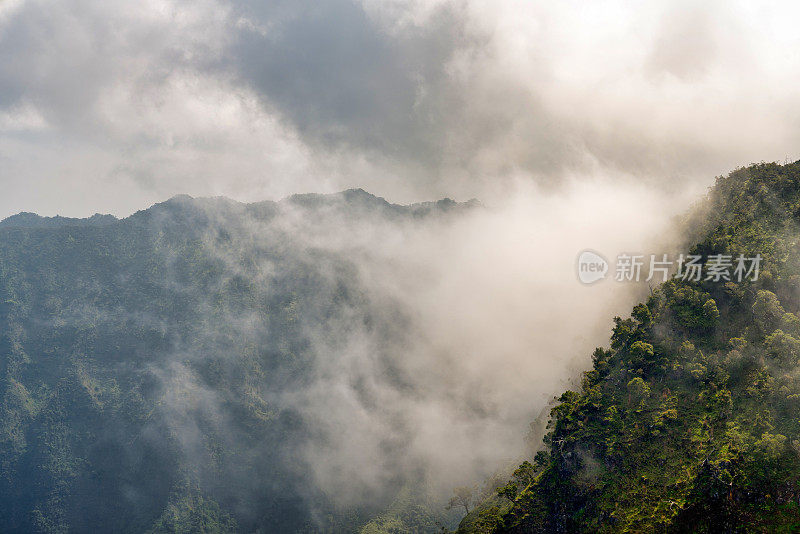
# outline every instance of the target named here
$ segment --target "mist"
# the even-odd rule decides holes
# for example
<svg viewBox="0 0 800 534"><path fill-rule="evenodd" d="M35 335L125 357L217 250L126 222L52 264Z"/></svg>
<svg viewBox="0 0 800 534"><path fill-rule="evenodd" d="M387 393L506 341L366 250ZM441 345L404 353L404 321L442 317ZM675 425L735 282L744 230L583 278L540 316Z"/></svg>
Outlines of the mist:
<svg viewBox="0 0 800 534"><path fill-rule="evenodd" d="M393 216L395 207L358 190L345 202L301 195L279 203L275 217L250 216L238 206L222 200L196 201L212 222L203 232L204 248L223 265L219 287L235 282L270 292L284 275L274 256L256 253L283 242L293 265L308 265L323 282L321 291L297 305L297 327L308 344L300 351L308 361L300 379L281 383L273 377L251 386L267 412L296 414L309 431L300 438L286 438L291 445L281 462L309 483L309 494L320 491L338 507L385 506L402 487L411 484L441 507L454 486L479 484L540 447L541 427L554 396L577 384L595 346L607 345L614 315L627 316L632 305L649 295L647 283L622 283L609 279L587 287L578 280L575 263L579 251L589 248L602 253L612 262L618 253L671 253L679 241L674 220L696 196L664 197L650 188L576 182L553 194L520 182L509 202L494 205L468 204L440 214L410 218ZM197 311L205 341L184 340L153 369L162 384L164 420L178 438L189 462L201 469L207 455L202 421L213 420L219 434L234 440L237 414L225 407L228 392L210 386L190 369L221 358L232 370L246 363L231 351L231 338L257 350L273 350L280 344L257 308L237 306L221 315L214 295ZM262 445L256 445L248 453L242 465L257 465ZM251 473L252 485L269 482ZM197 292L191 280L181 292ZM188 281L166 280L178 288ZM530 424L538 419L536 431L529 435ZM235 473L215 474L229 481ZM309 503L311 515L322 512ZM350 297L338 297L342 286Z"/></svg>

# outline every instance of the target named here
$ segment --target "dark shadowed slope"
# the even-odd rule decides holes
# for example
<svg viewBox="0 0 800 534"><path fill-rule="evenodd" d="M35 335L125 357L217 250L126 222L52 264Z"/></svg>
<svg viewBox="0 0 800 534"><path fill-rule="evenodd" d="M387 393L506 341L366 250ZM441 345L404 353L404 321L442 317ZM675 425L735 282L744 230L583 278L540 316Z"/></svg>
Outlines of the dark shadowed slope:
<svg viewBox="0 0 800 534"><path fill-rule="evenodd" d="M314 482L314 467L302 453L305 443L329 439L306 417L297 395L316 380L321 359L347 353L345 345L356 333L376 341L370 361L402 388L404 379L391 364L398 355L380 347L402 347L407 321L402 309L390 300L375 301L364 289L354 260L361 232L397 231L472 207L450 202L417 206L396 206L358 189L333 195L298 195L279 202L244 204L221 198L176 197L119 221L107 215L80 220L19 214L0 224L0 532L197 532L240 531L279 532L355 530L394 499L394 494L416 475L386 466L369 466L386 472L377 489L355 506L335 507ZM323 246L333 235L352 240L351 254ZM386 458L404 446L401 440L385 441ZM433 518L422 509L414 520L433 529ZM368 397L368 385L353 384L353 389Z"/></svg>

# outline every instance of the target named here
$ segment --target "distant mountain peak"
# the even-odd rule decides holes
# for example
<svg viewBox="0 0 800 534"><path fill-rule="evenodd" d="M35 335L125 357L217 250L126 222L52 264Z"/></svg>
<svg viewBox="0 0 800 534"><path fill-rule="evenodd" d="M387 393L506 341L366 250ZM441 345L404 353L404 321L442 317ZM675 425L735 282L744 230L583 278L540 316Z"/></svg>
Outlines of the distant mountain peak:
<svg viewBox="0 0 800 534"><path fill-rule="evenodd" d="M30 212L20 212L20 213L10 216L0 221L0 227L35 228L48 228L64 226L101 226L115 223L119 220L112 215L96 213L90 217L86 218L79 218L63 217L59 215L52 217L46 217Z"/></svg>

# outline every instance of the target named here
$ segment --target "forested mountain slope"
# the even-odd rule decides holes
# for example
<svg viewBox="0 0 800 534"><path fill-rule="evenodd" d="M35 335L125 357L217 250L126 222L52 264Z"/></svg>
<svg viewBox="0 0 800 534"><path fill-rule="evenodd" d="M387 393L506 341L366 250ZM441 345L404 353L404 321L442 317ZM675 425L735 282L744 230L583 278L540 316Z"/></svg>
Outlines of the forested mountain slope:
<svg viewBox="0 0 800 534"><path fill-rule="evenodd" d="M520 466L510 481L498 490L500 498L486 502L462 522L460 532L795 532L800 530L800 251L800 162L788 165L758 164L718 178L705 203L686 221L683 230L694 237L694 244L687 252L699 255L763 256L758 280L684 280L676 277L655 288L647 301L636 306L628 319L615 318L610 347L595 349L592 369L584 373L580 389L563 393L552 413L544 450Z"/></svg>
<svg viewBox="0 0 800 534"><path fill-rule="evenodd" d="M355 261L359 233L385 227L398 232L472 207L447 200L411 206L396 206L358 189L332 195L298 195L277 203L242 204L225 199L174 198L121 220L102 215L83 220L20 214L0 224L0 532L255 532L354 531L394 498L390 495L369 495L360 506L334 507L317 487L309 459L301 453L311 440L324 443L327 436L306 416L303 392L318 377L321 359L344 353L352 332L389 343L403 334L404 313L389 300L378 302L365 289ZM434 519L405 495L414 513L403 516L421 528L435 529ZM392 355L376 347L372 358L391 370ZM353 249L325 247L338 237L347 236ZM401 488L406 481L398 478L381 487ZM385 442L387 453L402 444Z"/></svg>

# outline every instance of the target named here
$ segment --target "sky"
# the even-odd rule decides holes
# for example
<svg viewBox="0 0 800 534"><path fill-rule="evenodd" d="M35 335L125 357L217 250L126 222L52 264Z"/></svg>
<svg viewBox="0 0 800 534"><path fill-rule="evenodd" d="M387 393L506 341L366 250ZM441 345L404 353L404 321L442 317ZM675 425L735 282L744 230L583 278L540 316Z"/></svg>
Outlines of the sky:
<svg viewBox="0 0 800 534"><path fill-rule="evenodd" d="M174 195L228 196L241 201L275 200L297 192L331 192L358 186L398 204L447 197L498 202L523 183L549 192L576 183L646 184L665 195L709 186L715 176L752 162L797 160L800 156L800 92L800 36L795 27L800 6L790 2L595 2L392 0L249 1L245 0L145 0L133 3L116 0L0 0L0 218L23 210L48 215L86 216L99 212L124 216Z"/></svg>

